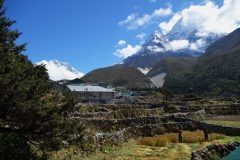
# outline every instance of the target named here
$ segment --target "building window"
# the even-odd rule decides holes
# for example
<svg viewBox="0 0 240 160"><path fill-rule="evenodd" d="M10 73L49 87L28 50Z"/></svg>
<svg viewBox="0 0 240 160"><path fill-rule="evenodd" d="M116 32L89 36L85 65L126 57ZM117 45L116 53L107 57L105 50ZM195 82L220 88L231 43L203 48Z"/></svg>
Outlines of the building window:
<svg viewBox="0 0 240 160"><path fill-rule="evenodd" d="M89 93L89 99L99 99L99 93L91 92L93 93Z"/></svg>
<svg viewBox="0 0 240 160"><path fill-rule="evenodd" d="M86 94L84 93L79 93L79 98L81 99L85 99L86 98Z"/></svg>

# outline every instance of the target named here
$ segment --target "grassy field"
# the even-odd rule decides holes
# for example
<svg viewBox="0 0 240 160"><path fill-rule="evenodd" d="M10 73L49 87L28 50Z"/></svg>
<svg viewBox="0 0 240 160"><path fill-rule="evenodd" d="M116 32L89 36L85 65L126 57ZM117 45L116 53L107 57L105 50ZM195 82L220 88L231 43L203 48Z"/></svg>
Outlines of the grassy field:
<svg viewBox="0 0 240 160"><path fill-rule="evenodd" d="M85 158L82 159L85 160L190 160L191 158L191 154L193 151L202 149L209 145L216 143L223 144L234 141L240 141L240 137L227 137L227 135L225 139L213 140L209 142L189 143L171 143L168 145L164 147L160 147L144 145L138 145L137 140L132 139L127 142L123 143L121 147L113 147L108 151L104 153L99 153L93 154Z"/></svg>
<svg viewBox="0 0 240 160"><path fill-rule="evenodd" d="M158 146L141 145L139 144L139 140L136 140L132 139L127 142L124 142L121 147L114 147L106 148L106 149L105 153L96 153L89 156L85 158L82 159L85 160L190 160L191 158L191 153L196 150L200 150L204 148L209 145L217 143L222 144L235 141L240 141L240 137L236 136L232 137L228 136L225 136L225 138L216 140L211 140L208 142L200 141L202 142L189 143L170 143L167 145L163 147L162 146L156 147ZM221 125L227 125L231 126L240 127L240 115L232 116L223 116L207 117L205 121L207 123L209 123ZM184 136L183 138L183 142L184 142Z"/></svg>
<svg viewBox="0 0 240 160"><path fill-rule="evenodd" d="M210 117L206 117L204 121L207 123L219 125L226 125L236 127L240 127L240 115L229 115L227 116L218 116Z"/></svg>
<svg viewBox="0 0 240 160"><path fill-rule="evenodd" d="M123 142L120 146L105 146L104 152L92 153L88 156L84 157L78 157L79 148L75 147L72 147L68 150L62 150L57 153L53 153L52 160L66 159L67 160L80 160L78 159L85 160L190 160L193 151L200 150L204 148L209 145L216 144L214 143L224 144L235 141L240 141L240 137L236 136L233 137L221 135L209 135L209 142L205 142L203 139L204 137L202 131L197 131L193 132L187 131L183 131L183 143L178 143L178 137L177 133L173 133L165 134L165 138L171 139L166 142L165 144L166 140L161 141L157 143L162 136L150 137L139 137L139 139L131 139L127 142ZM205 122L210 123L222 125L226 125L240 127L240 116L217 116L213 117L207 117Z"/></svg>

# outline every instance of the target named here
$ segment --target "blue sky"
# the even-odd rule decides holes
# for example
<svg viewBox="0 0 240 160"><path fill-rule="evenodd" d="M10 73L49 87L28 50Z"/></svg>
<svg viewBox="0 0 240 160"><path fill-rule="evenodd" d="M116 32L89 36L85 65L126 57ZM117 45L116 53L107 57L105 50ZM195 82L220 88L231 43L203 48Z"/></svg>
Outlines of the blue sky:
<svg viewBox="0 0 240 160"><path fill-rule="evenodd" d="M187 23L194 20L194 25L202 24L206 24L204 29L209 31L224 32L230 32L239 27L240 17L240 0L70 0L66 1L60 0L5 0L5 6L7 10L6 16L18 22L12 26L12 29L17 29L23 33L15 43L20 44L28 42L25 53L33 63L39 62L43 60L47 61L56 59L62 62L67 62L73 67L84 74L96 69L111 66L118 62L135 53L140 45L144 42L153 31L157 30L161 33L167 33L180 17L184 17Z"/></svg>

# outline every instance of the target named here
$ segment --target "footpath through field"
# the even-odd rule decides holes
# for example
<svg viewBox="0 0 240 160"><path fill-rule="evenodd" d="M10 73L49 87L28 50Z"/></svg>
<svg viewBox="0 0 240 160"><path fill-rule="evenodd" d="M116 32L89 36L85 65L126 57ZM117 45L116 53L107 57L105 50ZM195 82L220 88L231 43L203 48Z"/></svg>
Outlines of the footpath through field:
<svg viewBox="0 0 240 160"><path fill-rule="evenodd" d="M239 147L234 150L224 158L222 159L225 160L240 160L240 147Z"/></svg>

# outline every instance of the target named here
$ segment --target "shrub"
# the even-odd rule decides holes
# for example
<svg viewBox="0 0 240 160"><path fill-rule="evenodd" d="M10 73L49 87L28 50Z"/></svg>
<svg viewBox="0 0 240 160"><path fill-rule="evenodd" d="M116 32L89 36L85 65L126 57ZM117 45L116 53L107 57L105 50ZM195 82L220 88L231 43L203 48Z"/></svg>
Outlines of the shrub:
<svg viewBox="0 0 240 160"><path fill-rule="evenodd" d="M173 143L177 143L178 141L178 134L176 133L172 133L168 134L165 134L166 138L170 141L169 142Z"/></svg>
<svg viewBox="0 0 240 160"><path fill-rule="evenodd" d="M161 127L156 128L155 133L161 135L165 133L166 132L166 128L163 126L159 126Z"/></svg>
<svg viewBox="0 0 240 160"><path fill-rule="evenodd" d="M155 144L154 140L150 139L148 139L147 145L150 146L155 146Z"/></svg>
<svg viewBox="0 0 240 160"><path fill-rule="evenodd" d="M185 143L193 143L200 142L204 141L204 139L202 131L197 131L191 132L187 131L189 132L184 132L184 136L183 141Z"/></svg>
<svg viewBox="0 0 240 160"><path fill-rule="evenodd" d="M142 138L137 140L137 144L143 145L156 146L165 146L169 144L170 143L178 143L178 134L176 133L170 133L166 134L154 137ZM200 130L192 132L188 131L183 131L182 135L184 144L185 143L192 143L203 142L204 140L204 136L202 131ZM209 135L209 140L225 139L225 136L222 134L217 134L213 133Z"/></svg>
<svg viewBox="0 0 240 160"><path fill-rule="evenodd" d="M157 141L155 145L156 146L167 146L169 142L170 141L166 138L168 137L162 136L160 136L157 140Z"/></svg>
<svg viewBox="0 0 240 160"><path fill-rule="evenodd" d="M144 138L146 137L142 138L141 138L137 140L137 144L142 145L147 145L148 141L149 138Z"/></svg>

